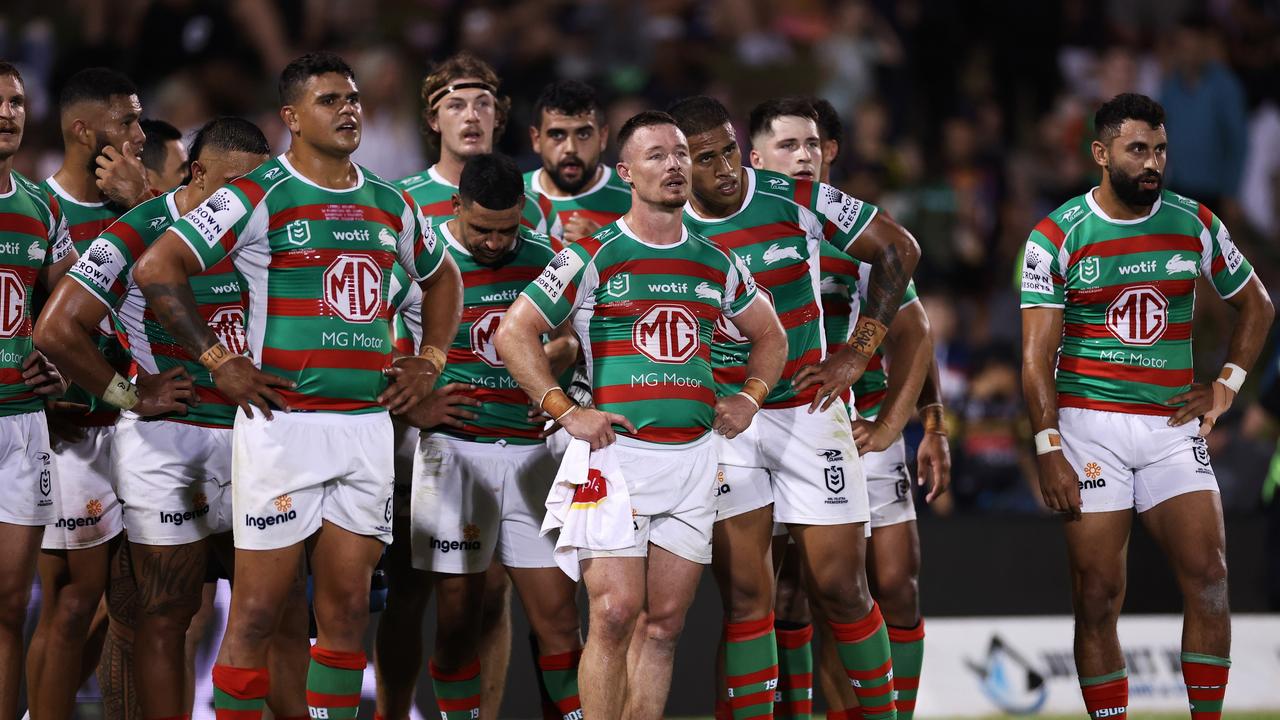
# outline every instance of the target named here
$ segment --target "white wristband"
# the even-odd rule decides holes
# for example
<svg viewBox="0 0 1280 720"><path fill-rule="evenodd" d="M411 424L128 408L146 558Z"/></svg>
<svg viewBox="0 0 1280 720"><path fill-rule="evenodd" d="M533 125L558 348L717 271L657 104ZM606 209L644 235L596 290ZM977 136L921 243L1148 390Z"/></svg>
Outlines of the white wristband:
<svg viewBox="0 0 1280 720"><path fill-rule="evenodd" d="M1051 452L1062 451L1061 437L1059 431L1055 428L1048 428L1035 434L1035 447L1037 455L1043 455Z"/></svg>
<svg viewBox="0 0 1280 720"><path fill-rule="evenodd" d="M123 410L130 410L139 403L139 397L137 387L118 373L116 373L111 380L102 395L104 401Z"/></svg>
<svg viewBox="0 0 1280 720"><path fill-rule="evenodd" d="M1247 372L1239 366L1232 363L1225 363L1223 367L1220 375L1216 380L1232 390L1233 392L1238 394L1247 376Z"/></svg>
<svg viewBox="0 0 1280 720"><path fill-rule="evenodd" d="M758 410L761 407L754 397L748 393L744 391L740 391L736 394L744 397L750 401Z"/></svg>

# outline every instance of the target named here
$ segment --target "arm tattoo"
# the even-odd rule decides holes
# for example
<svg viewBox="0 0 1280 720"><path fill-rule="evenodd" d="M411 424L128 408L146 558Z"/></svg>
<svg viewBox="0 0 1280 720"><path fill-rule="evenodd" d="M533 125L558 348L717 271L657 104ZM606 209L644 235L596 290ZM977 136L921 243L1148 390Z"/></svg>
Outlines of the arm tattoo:
<svg viewBox="0 0 1280 720"><path fill-rule="evenodd" d="M147 301L161 324L170 331L192 358L199 358L204 351L218 343L218 339L201 315L192 290L188 282L180 283L160 283L147 286L144 291Z"/></svg>
<svg viewBox="0 0 1280 720"><path fill-rule="evenodd" d="M867 303L864 315L878 321L887 327L890 325L901 303L910 277L903 267L897 248L888 244L873 262L867 292Z"/></svg>

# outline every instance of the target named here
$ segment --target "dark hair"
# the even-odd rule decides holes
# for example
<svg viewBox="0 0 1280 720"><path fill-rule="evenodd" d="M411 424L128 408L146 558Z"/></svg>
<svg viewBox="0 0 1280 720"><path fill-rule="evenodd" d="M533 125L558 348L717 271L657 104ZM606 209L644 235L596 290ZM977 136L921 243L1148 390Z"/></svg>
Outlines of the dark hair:
<svg viewBox="0 0 1280 720"><path fill-rule="evenodd" d="M338 73L355 82L354 70L338 55L327 51L320 51L305 54L295 59L287 65L281 73L278 84L279 99L283 106L296 102L298 90L312 77L330 73Z"/></svg>
<svg viewBox="0 0 1280 720"><path fill-rule="evenodd" d="M15 78L25 86L25 83L17 67L9 62L0 60L0 77L8 77L10 76Z"/></svg>
<svg viewBox="0 0 1280 720"><path fill-rule="evenodd" d="M827 99L818 97L811 97L806 100L815 113L820 140L824 141L833 140L840 142L843 137L843 126L838 112Z"/></svg>
<svg viewBox="0 0 1280 720"><path fill-rule="evenodd" d="M67 79L61 90L59 97L59 109L64 110L77 103L85 101L107 103L113 96L124 96L137 95L138 91L133 82L125 75L115 70L104 67L90 67L77 72Z"/></svg>
<svg viewBox="0 0 1280 720"><path fill-rule="evenodd" d="M674 118L677 125L688 138L720 127L731 120L726 108L717 100L708 96L700 95L683 98L671 104L668 108L668 113Z"/></svg>
<svg viewBox="0 0 1280 720"><path fill-rule="evenodd" d="M222 116L209 121L196 132L189 149L190 160L198 160L206 147L226 152L243 152L261 155L270 154L270 147L267 139L260 129L253 123L240 117Z"/></svg>
<svg viewBox="0 0 1280 720"><path fill-rule="evenodd" d="M492 87L495 100L495 116L494 139L501 137L507 120L511 103L510 98L497 94L500 82L496 72L488 63L465 50L450 57L433 67L431 72L424 79L421 86L420 94L423 104L423 118L428 119L434 117L437 112L432 101L433 97L442 89L461 78L473 78ZM441 138L440 133L432 129L429 123L424 123L424 133L429 145L433 151L439 151L441 147Z"/></svg>
<svg viewBox="0 0 1280 720"><path fill-rule="evenodd" d="M524 193L523 178L513 159L505 155L497 153L475 155L467 159L460 176L457 194L464 204L469 204L473 201L490 210L502 210L515 206Z"/></svg>
<svg viewBox="0 0 1280 720"><path fill-rule="evenodd" d="M1109 142L1118 135L1125 120L1136 120L1145 122L1154 129L1164 124L1165 116L1164 108L1150 97L1135 93L1124 93L1116 96L1102 105L1095 114L1094 120L1096 136L1099 140L1105 143Z"/></svg>
<svg viewBox="0 0 1280 720"><path fill-rule="evenodd" d="M145 135L145 141L142 151L142 161L145 167L156 172L162 172L167 152L166 147L167 143L174 141L180 141L182 137L181 132L171 124L162 120L149 118L140 120L140 125Z"/></svg>
<svg viewBox="0 0 1280 720"><path fill-rule="evenodd" d="M749 135L753 140L760 135L770 131L773 121L781 117L796 116L818 121L818 114L809 100L801 97L785 97L767 100L759 104L752 109L749 118Z"/></svg>
<svg viewBox="0 0 1280 720"><path fill-rule="evenodd" d="M571 116L593 113L598 122L603 114L595 89L588 84L575 80L559 80L546 85L536 99L533 109L533 124L540 127L543 117L543 113L548 111Z"/></svg>
<svg viewBox="0 0 1280 720"><path fill-rule="evenodd" d="M669 113L653 110L644 110L625 121L618 133L618 149L620 153L633 134L641 128L665 125L679 126L675 119Z"/></svg>

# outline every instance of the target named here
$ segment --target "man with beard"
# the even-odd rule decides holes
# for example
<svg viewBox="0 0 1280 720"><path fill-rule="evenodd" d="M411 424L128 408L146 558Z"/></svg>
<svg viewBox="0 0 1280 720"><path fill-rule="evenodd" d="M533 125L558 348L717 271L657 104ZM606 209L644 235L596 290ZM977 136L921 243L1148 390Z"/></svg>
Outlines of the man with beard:
<svg viewBox="0 0 1280 720"><path fill-rule="evenodd" d="M1167 143L1163 107L1146 96L1122 93L1096 112L1092 157L1103 170L1101 185L1063 205L1037 224L1028 239L1022 269L1023 387L1035 440L1041 491L1048 507L1064 514L1075 618L1075 659L1086 708L1092 718L1126 717L1128 701L1127 669L1115 628L1126 587L1125 557L1134 511L1167 555L1184 600L1181 664L1193 718L1220 719L1230 664L1230 629L1222 509L1205 437L1228 409L1264 343L1274 312L1267 292L1219 219L1201 203L1162 189ZM1238 313L1219 377L1209 383L1195 383L1191 338L1195 283L1201 274Z"/></svg>
<svg viewBox="0 0 1280 720"><path fill-rule="evenodd" d="M363 651L373 570L392 532L393 432L388 412L406 413L430 394L459 321L461 282L454 264L405 192L350 162L361 136L361 105L353 71L339 56L323 52L301 56L286 67L279 80L280 116L292 134L288 151L229 184L171 226L135 264L134 277L156 318L184 349L212 374L216 387L237 409L231 436L236 581L226 631L213 672L216 711L245 720L261 718L271 681L266 664L269 644L276 633L306 545L310 544L317 637L307 678L308 711L313 718L354 718L367 659ZM192 289L193 277L230 257L248 285L246 355L233 353L202 317ZM393 357L387 298L396 263L422 288L423 348L418 356Z"/></svg>
<svg viewBox="0 0 1280 720"><path fill-rule="evenodd" d="M572 79L548 83L536 100L533 112L535 124L529 128L531 144L542 160L542 167L525 174L526 187L537 197L537 204L527 204L525 210L526 222L536 222L545 216L550 224L548 233L557 251L565 243L575 242L622 216L630 207L631 197L630 190L613 169L599 161L609 138L609 130L594 89L584 83Z"/></svg>
<svg viewBox="0 0 1280 720"><path fill-rule="evenodd" d="M902 429L916 409L925 427L916 457L921 483L929 482L928 502L946 491L950 481L950 463L942 400L927 319L912 281L909 285L882 348L887 349L895 372L888 376L882 350L877 350L862 377L851 387L855 406L854 433L863 462L871 507L868 572L872 593L885 617L894 665L895 702L900 720L912 720L923 655L924 629L917 596L920 555L914 502ZM831 165L839 152L840 119L826 100L785 98L763 102L751 112L752 166L804 179L829 182ZM775 716L779 720L806 715L811 704L813 660L810 645L813 629L796 546L788 543L778 571L775 628L778 636L779 682ZM871 267L824 243L820 258L823 323L829 352L838 351L849 339L851 323L867 296ZM821 676L829 717L861 716L834 649L834 640L824 631ZM775 560L784 549L775 544Z"/></svg>
<svg viewBox="0 0 1280 720"><path fill-rule="evenodd" d="M438 595L435 651L429 666L442 718L471 718L480 708L480 642L485 570L498 558L518 591L539 648L538 664L557 717L568 718L579 712L577 672L580 647L575 583L556 567L553 557L555 537L539 535L558 461L546 447L541 418L529 416L529 403L496 354L492 340L511 302L547 265L555 255L546 238L519 226L525 198L523 180L513 161L506 156L485 154L467 160L453 204L454 218L435 228L464 277L463 319L449 351L450 361L438 383L440 390L422 404L427 430L417 442L411 528L413 567L433 574ZM577 340L566 332L542 346L557 371L577 358ZM457 396L476 400L472 408L458 405Z"/></svg>
<svg viewBox="0 0 1280 720"><path fill-rule="evenodd" d="M604 449L622 471L621 479L610 468L581 465L573 500L585 524L610 523L620 536L603 545L585 533L558 541L581 573L590 599L590 629L578 673L585 718L660 719L666 702L676 645L703 566L711 561L711 529L715 515L713 491L718 443L710 430L732 438L747 428L783 367L786 339L770 304L759 300L750 272L734 253L686 228L681 218L688 196L690 159L687 142L669 114L645 110L621 127L619 173L633 188L629 213L590 237L566 246L512 305L498 331L497 351L524 392L578 441L569 452ZM558 386L542 347L541 335L570 321L585 345L595 407L579 406ZM714 326L727 315L753 344L743 366L750 377L741 391L718 392L711 366L711 339ZM593 503L629 497L612 515Z"/></svg>
<svg viewBox="0 0 1280 720"><path fill-rule="evenodd" d="M42 534L57 514L58 471L51 457L43 398L62 392L64 385L53 369L32 346L33 302L37 285L49 292L77 259L56 199L13 169L25 128L27 100L23 78L14 66L0 60L0 299L4 310L0 324L0 548L0 597L4 598L0 615L0 716L16 716L23 671L23 637L32 580Z"/></svg>
<svg viewBox="0 0 1280 720"><path fill-rule="evenodd" d="M502 134L508 115L511 99L499 95L500 80L491 65L464 51L438 64L422 82L421 95L428 146L439 154L439 161L424 171L397 182L419 205L426 220L435 227L453 218L453 201L463 169L469 157L492 152L495 140ZM397 422L397 487L395 512L407 522L396 523L398 539L388 550L384 563L388 584L387 602L380 619L375 646L375 661L378 678L378 715L395 719L408 711L422 662L422 620L431 590L431 576L413 569L409 555L408 521L409 488L412 482L412 450L417 444L417 430ZM482 646L484 716L495 715L501 702L511 647L510 585L502 565L495 561L489 569ZM546 232L546 221L532 216L521 223L538 233ZM405 339L407 330L402 319L396 316L396 337ZM526 205L537 209L536 197L526 191ZM459 397L459 404L469 404L470 399Z"/></svg>
<svg viewBox="0 0 1280 720"><path fill-rule="evenodd" d="M770 550L774 521L786 524L804 559L812 599L821 609L835 635L842 665L869 720L894 718L893 686L886 627L866 584L864 530L870 519L866 483L847 409L840 398L864 372L896 315L920 252L913 237L876 208L827 185L745 167L728 112L717 100L699 95L676 102L671 111L688 137L693 159L692 190L685 216L689 227L731 247L754 271L761 290L769 293L788 335L788 363L748 432L724 444L719 470L713 568L726 614L726 698L736 719L772 713L777 666ZM823 244L830 244L870 264L868 301L844 349L828 353L823 332L817 262ZM711 354L721 392L736 391L748 380L741 362L749 343L728 323L719 326Z"/></svg>
<svg viewBox="0 0 1280 720"><path fill-rule="evenodd" d="M127 622L103 638L105 616L96 612L108 584L109 564L124 526L113 473L112 444L119 410L74 385L49 413L60 482L60 518L45 532L39 564L42 598L40 617L30 647L28 686L32 705L41 716L62 717L70 714L75 694L85 675L79 668L96 666L101 643L107 643L111 657L126 652ZM100 233L131 207L152 196L141 157L145 136L140 125L141 107L136 88L128 78L114 70L98 67L79 71L67 80L58 97L64 154L62 167L41 185L58 199L78 251L82 254ZM98 345L117 371L127 372L129 358L109 322L102 323ZM124 607L113 607L109 596L107 610L121 618L128 614ZM109 679L109 689L126 695L127 679L119 688Z"/></svg>

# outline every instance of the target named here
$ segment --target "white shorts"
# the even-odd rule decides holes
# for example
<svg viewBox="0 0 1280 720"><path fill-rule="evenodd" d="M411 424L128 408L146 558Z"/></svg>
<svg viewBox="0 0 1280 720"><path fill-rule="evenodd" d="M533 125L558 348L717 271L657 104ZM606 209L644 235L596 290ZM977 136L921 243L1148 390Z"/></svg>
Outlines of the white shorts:
<svg viewBox="0 0 1280 720"><path fill-rule="evenodd" d="M413 482L413 471L420 433L419 429L393 419L393 430L395 434L394 447L394 468L393 525L409 521L411 490Z"/></svg>
<svg viewBox="0 0 1280 720"><path fill-rule="evenodd" d="M56 521L59 480L57 468L52 456L45 413L41 410L32 412L0 417L0 522L26 526L46 526Z"/></svg>
<svg viewBox="0 0 1280 720"><path fill-rule="evenodd" d="M710 564L712 529L715 519L714 489L716 485L716 467L722 439L712 432L692 443L673 447L621 438L616 443L618 460L624 474L632 505L636 543L630 548L608 551L577 550L579 560L603 557L647 557L650 543L688 560L701 564Z"/></svg>
<svg viewBox="0 0 1280 720"><path fill-rule="evenodd" d="M424 434L420 440L413 485L411 538L413 566L420 570L452 574L468 574L486 571L496 551L506 567L527 568L554 567L555 535L539 536L545 513L545 502L558 467L544 444L524 445L467 441L441 434Z"/></svg>
<svg viewBox="0 0 1280 720"><path fill-rule="evenodd" d="M236 548L252 550L282 549L303 541L328 521L355 534L374 537L385 543L391 542L394 450L394 433L388 413L347 414L327 412L275 412L273 420L267 421L259 410L251 420L237 410L233 432L233 529Z"/></svg>
<svg viewBox="0 0 1280 720"><path fill-rule="evenodd" d="M562 460L570 442L573 438L563 427L559 428L546 439L545 443L548 450L558 463Z"/></svg>
<svg viewBox="0 0 1280 720"><path fill-rule="evenodd" d="M733 439L724 442L717 485L717 520L722 520L772 504L775 522L805 525L830 525L865 522L870 519L866 482L853 438L848 412L842 403L835 403L827 410L808 414L808 406L760 410L746 431Z"/></svg>
<svg viewBox="0 0 1280 720"><path fill-rule="evenodd" d="M1134 509L1141 513L1175 496L1196 491L1219 491L1211 464L1206 439L1198 437L1199 421L1193 421L1179 427L1169 427L1167 417L1107 412L1075 408L1064 408L1059 411L1059 424L1065 456L1078 474L1083 512L1103 512Z"/></svg>
<svg viewBox="0 0 1280 720"><path fill-rule="evenodd" d="M906 446L904 438L900 435L895 442L883 451L864 455L861 459L866 476L870 508L870 526L875 528L908 522L917 519L911 487L912 480L906 461Z"/></svg>
<svg viewBox="0 0 1280 720"><path fill-rule="evenodd" d="M131 542L164 546L196 542L213 534L229 532L232 527L231 488L232 430L164 420L144 421L125 414L118 423L114 443L115 468L119 495L124 507L124 520Z"/></svg>
<svg viewBox="0 0 1280 720"><path fill-rule="evenodd" d="M46 527L41 547L46 550L66 550L85 549L106 543L123 531L124 527L121 503L117 496L114 468L114 441L116 425L85 427L85 439L75 444L60 443L53 454L58 470L59 487L55 504L58 509L56 520Z"/></svg>

